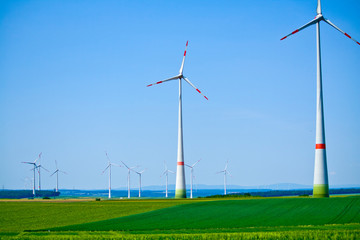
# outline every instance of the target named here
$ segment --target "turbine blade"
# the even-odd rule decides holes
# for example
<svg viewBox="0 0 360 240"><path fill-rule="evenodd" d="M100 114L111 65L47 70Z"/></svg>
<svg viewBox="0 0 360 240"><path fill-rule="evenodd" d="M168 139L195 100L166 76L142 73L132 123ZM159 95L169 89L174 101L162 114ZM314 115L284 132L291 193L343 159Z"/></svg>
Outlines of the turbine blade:
<svg viewBox="0 0 360 240"><path fill-rule="evenodd" d="M105 152L105 153L109 163L110 163L110 159L106 151Z"/></svg>
<svg viewBox="0 0 360 240"><path fill-rule="evenodd" d="M186 166L190 168L191 168L193 167L187 164L183 164Z"/></svg>
<svg viewBox="0 0 360 240"><path fill-rule="evenodd" d="M345 32L343 31L335 25L329 20L328 19L324 19L325 22L329 24L329 25L333 27L337 30L342 33L349 38L355 42L360 45L360 43Z"/></svg>
<svg viewBox="0 0 360 240"><path fill-rule="evenodd" d="M58 169L57 160L55 160L56 169Z"/></svg>
<svg viewBox="0 0 360 240"><path fill-rule="evenodd" d="M22 162L20 163L33 164L34 166L34 163L32 162Z"/></svg>
<svg viewBox="0 0 360 240"><path fill-rule="evenodd" d="M188 44L188 41L187 41L185 49L183 58L180 70L179 69L179 74L182 75L184 66L184 64L186 56Z"/></svg>
<svg viewBox="0 0 360 240"><path fill-rule="evenodd" d="M156 82L157 83L150 84L146 86L148 87L162 83L168 81L175 80L180 78L179 74L178 76L171 77L171 78Z"/></svg>
<svg viewBox="0 0 360 240"><path fill-rule="evenodd" d="M318 0L317 10L317 14L321 14L321 2L322 1Z"/></svg>
<svg viewBox="0 0 360 240"><path fill-rule="evenodd" d="M49 170L48 170L42 166L40 165L39 164L39 168L43 168L45 171L49 172Z"/></svg>
<svg viewBox="0 0 360 240"><path fill-rule="evenodd" d="M216 172L216 174L222 173L226 171L224 170L222 171Z"/></svg>
<svg viewBox="0 0 360 240"><path fill-rule="evenodd" d="M231 173L228 171L225 172L230 175L232 177Z"/></svg>
<svg viewBox="0 0 360 240"><path fill-rule="evenodd" d="M304 29L309 26L310 26L315 23L319 21L319 19L317 16L316 18L306 24L301 27L297 29L291 33L280 39L280 40L284 40L285 39L289 36L294 34Z"/></svg>
<svg viewBox="0 0 360 240"><path fill-rule="evenodd" d="M102 171L102 174L109 168L110 164Z"/></svg>
<svg viewBox="0 0 360 240"><path fill-rule="evenodd" d="M52 176L57 172L59 171L57 169L55 172L50 175L50 178Z"/></svg>
<svg viewBox="0 0 360 240"><path fill-rule="evenodd" d="M228 162L227 160L224 171L226 171L228 166Z"/></svg>
<svg viewBox="0 0 360 240"><path fill-rule="evenodd" d="M199 160L192 165L193 168L197 163L199 163L201 159Z"/></svg>
<svg viewBox="0 0 360 240"><path fill-rule="evenodd" d="M167 171L173 174L174 174L176 173L170 170Z"/></svg>
<svg viewBox="0 0 360 240"><path fill-rule="evenodd" d="M126 168L130 170L130 168L122 161L121 161Z"/></svg>
<svg viewBox="0 0 360 240"><path fill-rule="evenodd" d="M208 98L196 87L184 76L183 75L184 80L190 84L194 89L202 95L208 100Z"/></svg>
<svg viewBox="0 0 360 240"><path fill-rule="evenodd" d="M36 163L37 161L38 160L41 158L42 152L38 155L38 158L33 162Z"/></svg>
<svg viewBox="0 0 360 240"><path fill-rule="evenodd" d="M123 167L121 165L113 163L110 163L111 165L119 167Z"/></svg>
<svg viewBox="0 0 360 240"><path fill-rule="evenodd" d="M68 175L68 173L60 170L58 171L60 172Z"/></svg>

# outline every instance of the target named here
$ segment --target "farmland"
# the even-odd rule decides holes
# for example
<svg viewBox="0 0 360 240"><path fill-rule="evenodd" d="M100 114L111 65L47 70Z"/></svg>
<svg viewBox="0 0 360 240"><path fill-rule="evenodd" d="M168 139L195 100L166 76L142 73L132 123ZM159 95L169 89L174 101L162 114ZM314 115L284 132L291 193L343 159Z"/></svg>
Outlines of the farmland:
<svg viewBox="0 0 360 240"><path fill-rule="evenodd" d="M3 217L0 221L1 230L0 237L12 239L35 239L39 238L50 239L162 239L232 239L236 238L251 239L309 239L358 239L360 235L360 196L338 197L325 199L303 198L280 198L229 200L189 200L140 200L73 202L0 202L0 211ZM40 230L44 231L23 231L26 230Z"/></svg>

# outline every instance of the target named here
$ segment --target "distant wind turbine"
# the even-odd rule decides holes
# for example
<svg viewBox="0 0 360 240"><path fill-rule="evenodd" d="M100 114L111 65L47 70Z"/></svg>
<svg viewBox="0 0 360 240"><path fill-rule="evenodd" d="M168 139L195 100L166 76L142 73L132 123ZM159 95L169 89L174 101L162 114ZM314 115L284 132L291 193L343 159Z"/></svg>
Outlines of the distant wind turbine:
<svg viewBox="0 0 360 240"><path fill-rule="evenodd" d="M57 161L55 160L56 169L50 176L50 177L54 175L56 172L56 191L57 193L59 188L58 185L59 187L58 182L58 173L60 172L66 174L67 174L67 173L58 169Z"/></svg>
<svg viewBox="0 0 360 240"><path fill-rule="evenodd" d="M217 174L220 173L224 173L224 195L228 194L227 193L226 186L226 176L228 173L231 177L232 176L228 170L227 169L228 165L228 161L227 160L224 170L217 172Z"/></svg>
<svg viewBox="0 0 360 240"><path fill-rule="evenodd" d="M193 178L194 178L193 174L193 170L194 166L202 159L199 160L192 165L191 166L186 164L185 165L191 169L191 176L190 180L191 186L190 198L193 198Z"/></svg>
<svg viewBox="0 0 360 240"><path fill-rule="evenodd" d="M37 156L39 157L35 159L34 162L23 162L21 163L29 164L33 165L33 170L32 168L33 172L33 193L34 197L36 196L35 189L36 182L34 181L36 181L35 177L36 177L35 171L36 171L37 166L36 162L41 158L42 153L41 153Z"/></svg>
<svg viewBox="0 0 360 240"><path fill-rule="evenodd" d="M321 2L322 1L318 0L317 7L317 13L316 18L281 39L282 41L289 36L294 34L316 23L317 45L317 100L316 125L316 134L315 157L314 177L313 196L316 197L329 197L329 186L328 179L327 162L326 155L325 134L323 104L322 79L321 60L320 37L320 21L323 21L331 26L355 42L360 45L360 43L349 35L336 26L329 20L325 18L322 14L321 7Z"/></svg>
<svg viewBox="0 0 360 240"><path fill-rule="evenodd" d="M161 176L165 175L166 181L166 198L168 198L168 173L170 173L174 174L176 173L168 169L166 163L164 163L165 165L165 170Z"/></svg>
<svg viewBox="0 0 360 240"><path fill-rule="evenodd" d="M138 195L140 199L141 195L141 181L142 173L145 172L146 169L145 169L139 172L138 171L132 170L133 171L137 174L139 175L139 195Z"/></svg>
<svg viewBox="0 0 360 240"><path fill-rule="evenodd" d="M184 162L183 145L183 141L182 118L182 78L193 87L196 91L204 96L208 101L208 98L183 75L184 64L185 60L188 43L187 41L182 62L179 72L179 74L171 78L164 80L156 82L157 83L147 85L147 87L162 83L168 81L175 80L179 80L179 108L178 131L178 147L177 162L176 183L176 187L175 198L186 198L186 192L185 175Z"/></svg>
<svg viewBox="0 0 360 240"><path fill-rule="evenodd" d="M106 168L103 170L102 174L104 174L104 173L108 168L109 170L109 184L108 188L109 187L108 197L110 200L111 196L111 166L117 166L121 167L121 166L114 163L111 163L110 158L108 156L107 152L105 152L106 156L108 160L108 164Z"/></svg>
<svg viewBox="0 0 360 240"><path fill-rule="evenodd" d="M39 158L39 165L36 166L36 168L38 172L39 179L38 180L38 190L41 191L41 168L48 172L50 171L48 170L42 166L40 162L41 160L40 156Z"/></svg>
<svg viewBox="0 0 360 240"><path fill-rule="evenodd" d="M137 167L129 167L122 161L121 161L123 164L128 170L127 182L128 186L128 198L130 198L130 171L135 168Z"/></svg>

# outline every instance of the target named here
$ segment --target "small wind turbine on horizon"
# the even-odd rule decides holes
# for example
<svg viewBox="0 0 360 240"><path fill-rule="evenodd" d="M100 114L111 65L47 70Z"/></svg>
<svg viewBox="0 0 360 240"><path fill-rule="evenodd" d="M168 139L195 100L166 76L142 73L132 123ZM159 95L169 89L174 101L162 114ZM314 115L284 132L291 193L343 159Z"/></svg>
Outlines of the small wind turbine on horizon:
<svg viewBox="0 0 360 240"><path fill-rule="evenodd" d="M134 170L131 171L133 171L137 174L139 175L139 195L138 196L140 199L141 195L141 181L142 173L145 172L146 169L143 170L139 172Z"/></svg>
<svg viewBox="0 0 360 240"><path fill-rule="evenodd" d="M129 167L122 161L121 161L123 164L128 170L127 182L128 186L128 198L130 198L130 175L131 169L132 171L135 167L136 168L136 166L134 167Z"/></svg>
<svg viewBox="0 0 360 240"><path fill-rule="evenodd" d="M193 169L196 164L200 162L201 159L199 160L192 165L191 166L187 164L184 164L191 169L191 176L190 181L191 187L190 198L193 198L193 177L194 179L193 173Z"/></svg>
<svg viewBox="0 0 360 240"><path fill-rule="evenodd" d="M38 172L39 179L38 180L38 190L41 191L41 168L48 172L50 171L48 170L42 166L40 162L41 162L41 158L39 156L39 165L36 166L36 168Z"/></svg>
<svg viewBox="0 0 360 240"><path fill-rule="evenodd" d="M111 166L116 166L120 167L122 166L117 164L111 163L109 156L108 158L108 155L106 151L105 153L108 160L108 164L106 168L103 170L102 174L104 174L104 173L108 168L109 170L109 181L108 185L109 183L108 189L109 187L108 197L110 200L111 196Z"/></svg>
<svg viewBox="0 0 360 240"><path fill-rule="evenodd" d="M35 176L36 178L36 172L35 174L37 166L36 162L41 158L42 153L41 153L37 156L39 157L35 159L34 162L23 162L21 163L29 164L33 165L33 170L32 168L33 172L33 193L34 197L36 196L35 189L36 181Z"/></svg>
<svg viewBox="0 0 360 240"><path fill-rule="evenodd" d="M170 173L174 174L176 173L172 171L167 168L166 162L164 162L165 166L165 170L161 176L160 176L161 178L164 174L165 175L166 181L166 198L168 198L168 173Z"/></svg>
<svg viewBox="0 0 360 240"><path fill-rule="evenodd" d="M57 161L55 160L56 169L50 176L50 177L54 175L56 172L56 191L57 193L59 188L57 187L59 186L58 183L58 173L60 172L66 174L67 174L67 173L58 169Z"/></svg>
<svg viewBox="0 0 360 240"><path fill-rule="evenodd" d="M182 78L195 89L199 93L205 97L208 101L208 98L183 75L184 64L187 50L188 42L187 41L182 62L179 72L179 74L175 76L168 79L156 82L157 83L147 85L147 87L159 84L165 82L173 80L179 80L179 101L178 136L178 149L177 160L176 183L176 187L175 198L186 198L186 194L185 173L184 164L183 141L182 118Z"/></svg>
<svg viewBox="0 0 360 240"><path fill-rule="evenodd" d="M228 161L227 160L224 170L217 172L217 174L222 173L224 173L224 195L225 195L227 194L226 183L227 185L226 180L226 176L228 173L231 177L232 176L228 170L227 169L228 165Z"/></svg>
<svg viewBox="0 0 360 240"><path fill-rule="evenodd" d="M320 22L323 21L331 26L355 42L360 46L360 43L349 35L336 26L329 20L325 18L322 14L321 7L321 2L322 1L318 0L317 5L317 13L316 18L282 38L279 40L283 40L292 35L316 23L317 47L317 88L316 121L316 133L315 156L314 176L313 197L329 197L329 185L328 181L327 160L326 153L324 120L323 103L322 79L321 60L320 37Z"/></svg>

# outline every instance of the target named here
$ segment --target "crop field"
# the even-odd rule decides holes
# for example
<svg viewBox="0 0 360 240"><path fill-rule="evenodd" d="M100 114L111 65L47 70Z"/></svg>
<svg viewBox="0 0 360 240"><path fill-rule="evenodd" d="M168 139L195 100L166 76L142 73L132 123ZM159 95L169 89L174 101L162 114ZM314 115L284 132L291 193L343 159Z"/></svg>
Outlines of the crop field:
<svg viewBox="0 0 360 240"><path fill-rule="evenodd" d="M0 202L0 239L147 239L310 239L360 239L360 196L348 196L323 199L309 198L280 198L221 200L217 199L206 200L202 199L171 200L137 200L73 202L30 202Z"/></svg>

